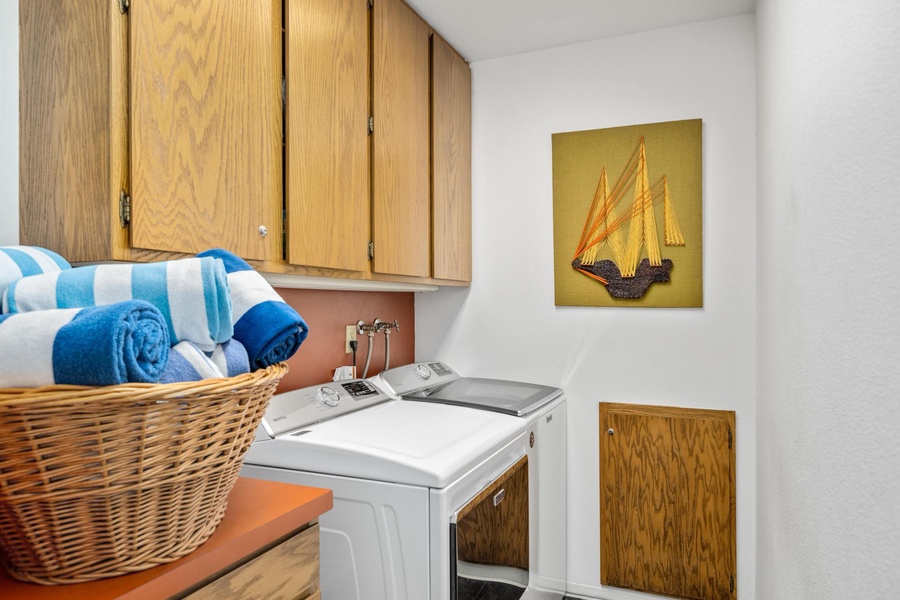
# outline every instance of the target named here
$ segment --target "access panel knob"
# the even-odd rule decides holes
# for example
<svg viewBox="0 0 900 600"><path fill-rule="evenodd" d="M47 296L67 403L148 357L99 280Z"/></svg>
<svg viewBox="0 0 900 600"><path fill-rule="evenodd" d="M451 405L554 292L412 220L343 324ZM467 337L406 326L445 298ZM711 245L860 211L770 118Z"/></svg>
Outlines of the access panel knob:
<svg viewBox="0 0 900 600"><path fill-rule="evenodd" d="M337 406L340 402L340 394L332 388L327 386L319 389L317 393L317 400L323 405L330 407Z"/></svg>

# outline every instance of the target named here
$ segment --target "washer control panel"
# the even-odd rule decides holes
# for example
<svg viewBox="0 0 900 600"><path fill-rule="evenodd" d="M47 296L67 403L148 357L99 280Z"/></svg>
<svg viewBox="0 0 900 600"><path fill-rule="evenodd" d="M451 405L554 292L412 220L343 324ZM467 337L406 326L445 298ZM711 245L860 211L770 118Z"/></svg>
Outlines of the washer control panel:
<svg viewBox="0 0 900 600"><path fill-rule="evenodd" d="M343 415L387 401L391 398L370 381L357 379L322 384L274 395L271 400L262 421L262 426L268 436L273 438L337 416Z"/></svg>
<svg viewBox="0 0 900 600"><path fill-rule="evenodd" d="M380 374L381 380L396 394L400 396L427 396L430 391L460 378L460 376L444 363L433 361L409 364L384 371Z"/></svg>

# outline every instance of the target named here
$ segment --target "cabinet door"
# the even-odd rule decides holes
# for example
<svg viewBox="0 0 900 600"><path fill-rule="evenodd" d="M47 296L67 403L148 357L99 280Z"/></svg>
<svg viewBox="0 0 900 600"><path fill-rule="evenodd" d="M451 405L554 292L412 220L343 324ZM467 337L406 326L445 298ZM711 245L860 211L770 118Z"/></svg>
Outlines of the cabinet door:
<svg viewBox="0 0 900 600"><path fill-rule="evenodd" d="M113 3L99 3L93 0L71 0L67 2L19 2L20 33L20 162L19 232L21 244L43 246L59 253L72 262L96 261L126 258L127 237L119 223L118 198L127 178L125 163L127 132L123 122L127 85L121 74L126 72L127 20Z"/></svg>
<svg viewBox="0 0 900 600"><path fill-rule="evenodd" d="M429 277L431 261L429 165L429 28L402 0L375 0L373 20L373 217L372 230L374 246L373 271L381 273Z"/></svg>
<svg viewBox="0 0 900 600"><path fill-rule="evenodd" d="M131 93L132 243L134 247L192 253L212 247L223 247L249 259L280 258L282 221L281 30L281 0L242 0L238 2L199 0L188 3L171 0L130 0Z"/></svg>
<svg viewBox="0 0 900 600"><path fill-rule="evenodd" d="M319 557L320 537L318 523L260 555L186 597L186 600L219 600L227 598L239 598L243 600L311 600L319 596Z"/></svg>
<svg viewBox="0 0 900 600"><path fill-rule="evenodd" d="M293 264L357 271L368 270L368 248L370 219L368 141L368 12L365 0L287 0L285 8L286 132L286 175L287 259Z"/></svg>
<svg viewBox="0 0 900 600"><path fill-rule="evenodd" d="M663 595L702 600L729 600L735 598L734 577L736 568L735 459L733 444L734 412L600 403L600 483L601 581L604 585L626 587Z"/></svg>
<svg viewBox="0 0 900 600"><path fill-rule="evenodd" d="M432 204L433 252L433 278L470 281L472 260L471 245L471 72L468 64L438 35L432 37L432 158L433 180Z"/></svg>

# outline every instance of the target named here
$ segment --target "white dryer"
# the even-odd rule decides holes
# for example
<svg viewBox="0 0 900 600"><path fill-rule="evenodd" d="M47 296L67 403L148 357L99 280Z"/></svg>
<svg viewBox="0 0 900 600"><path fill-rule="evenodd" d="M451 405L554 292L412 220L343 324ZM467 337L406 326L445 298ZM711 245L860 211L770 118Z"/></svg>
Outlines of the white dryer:
<svg viewBox="0 0 900 600"><path fill-rule="evenodd" d="M524 599L558 600L564 596L566 588L566 533L567 407L564 392L559 388L524 382L461 376L444 362L428 361L401 366L381 372L373 380L394 397L410 403L464 407L470 411L485 414L501 414L516 419L526 438L526 452L528 457L529 531L529 566ZM461 559L456 567L461 586L496 579L495 573L502 579L504 570L495 565L474 563Z"/></svg>
<svg viewBox="0 0 900 600"><path fill-rule="evenodd" d="M486 506L505 515L497 526L476 524L487 547L510 537L525 545L528 538L509 534L528 530L527 491L503 486L527 461L528 438L518 417L451 406L393 400L372 381L351 380L274 395L255 441L244 458L243 476L333 489L334 508L320 517L320 571L322 600L457 600L459 591L452 571L457 550L457 527L483 515Z"/></svg>

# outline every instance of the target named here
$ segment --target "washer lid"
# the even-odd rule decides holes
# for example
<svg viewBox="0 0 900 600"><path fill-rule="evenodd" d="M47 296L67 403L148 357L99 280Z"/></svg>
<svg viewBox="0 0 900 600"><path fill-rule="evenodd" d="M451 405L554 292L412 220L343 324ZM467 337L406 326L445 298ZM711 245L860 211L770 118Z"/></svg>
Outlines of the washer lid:
<svg viewBox="0 0 900 600"><path fill-rule="evenodd" d="M524 448L524 426L521 420L507 415L440 404L397 401L387 402L282 435L273 440L262 440L254 443L243 461L251 464L436 488L446 487L516 438L522 435Z"/></svg>
<svg viewBox="0 0 900 600"><path fill-rule="evenodd" d="M553 387L523 382L493 379L464 377L430 390L427 394L407 396L406 400L412 400L451 404L517 416L524 416L552 401L562 393L561 389Z"/></svg>

